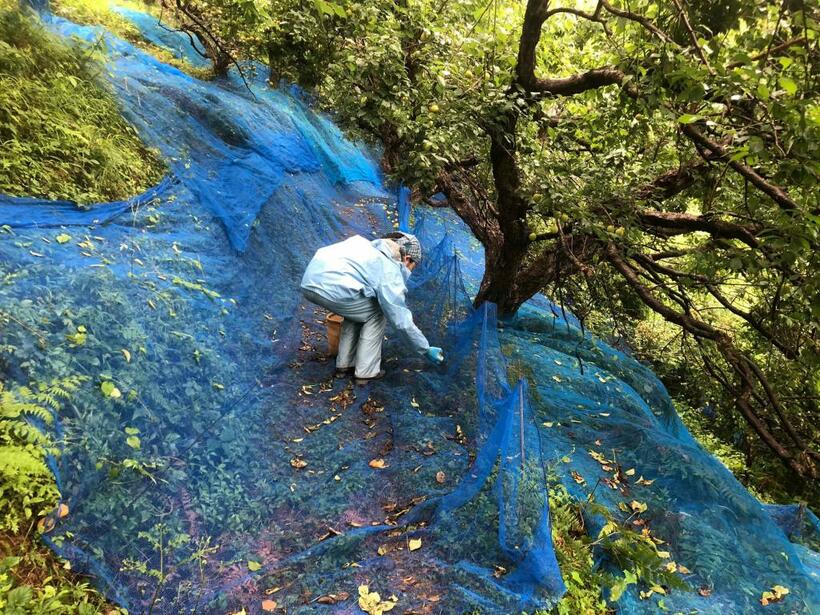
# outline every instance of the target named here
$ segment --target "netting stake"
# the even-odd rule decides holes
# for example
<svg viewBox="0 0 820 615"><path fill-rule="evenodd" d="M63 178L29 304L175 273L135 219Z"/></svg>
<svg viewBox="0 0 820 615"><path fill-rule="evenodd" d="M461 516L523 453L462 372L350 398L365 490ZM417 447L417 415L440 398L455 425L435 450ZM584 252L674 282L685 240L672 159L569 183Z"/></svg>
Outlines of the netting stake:
<svg viewBox="0 0 820 615"><path fill-rule="evenodd" d="M524 398L523 383L519 382L519 418L520 440L521 464L523 471L525 464L525 457L524 434Z"/></svg>

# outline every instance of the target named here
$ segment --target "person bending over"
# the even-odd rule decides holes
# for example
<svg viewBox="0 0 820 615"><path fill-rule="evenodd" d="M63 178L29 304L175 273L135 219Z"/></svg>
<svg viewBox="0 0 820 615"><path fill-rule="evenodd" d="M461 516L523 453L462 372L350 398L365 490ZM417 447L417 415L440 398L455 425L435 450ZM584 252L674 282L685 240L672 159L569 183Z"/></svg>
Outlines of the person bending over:
<svg viewBox="0 0 820 615"><path fill-rule="evenodd" d="M352 375L360 386L385 375L381 365L382 344L387 321L397 329L415 352L436 364L444 362L443 349L432 346L414 323L412 314L405 304L406 282L414 268L421 262L422 254L418 239L412 234L395 232L372 241L357 235L343 241L319 249L312 258L303 276L300 287L306 299L343 317L336 366L336 376Z"/></svg>

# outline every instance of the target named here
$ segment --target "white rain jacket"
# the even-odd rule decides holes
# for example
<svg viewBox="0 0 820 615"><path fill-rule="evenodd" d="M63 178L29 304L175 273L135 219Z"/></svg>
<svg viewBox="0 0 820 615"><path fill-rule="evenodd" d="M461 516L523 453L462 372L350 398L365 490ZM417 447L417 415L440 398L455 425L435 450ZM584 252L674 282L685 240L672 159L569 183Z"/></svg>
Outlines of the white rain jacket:
<svg viewBox="0 0 820 615"><path fill-rule="evenodd" d="M428 341L413 321L412 312L406 307L405 298L407 290L406 281L411 271L400 261L396 243L389 240L379 239L371 241L357 235L346 240L319 249L310 262L301 280L301 289L312 291L330 301L339 303L364 297L373 298L377 300L388 322L399 331L419 354L425 354L429 346Z"/></svg>

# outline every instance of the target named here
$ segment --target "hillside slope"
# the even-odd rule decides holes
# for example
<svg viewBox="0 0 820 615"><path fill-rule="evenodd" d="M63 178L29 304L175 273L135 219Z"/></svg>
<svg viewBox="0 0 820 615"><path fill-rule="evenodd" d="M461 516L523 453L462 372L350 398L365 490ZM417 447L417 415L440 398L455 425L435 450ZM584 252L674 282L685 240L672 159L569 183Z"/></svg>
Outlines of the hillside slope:
<svg viewBox="0 0 820 615"><path fill-rule="evenodd" d="M398 613L509 613L553 606L565 589L552 547L546 487L559 485L582 506L584 533L616 593L607 592L619 612L810 613L819 606L811 513L777 509L796 546L764 507L692 439L677 417L662 385L644 366L583 333L544 297L533 302L499 333L491 307L472 311L467 291L481 277L482 252L452 213L417 208L410 217L428 255L412 279L411 302L421 327L451 358L446 368L429 368L391 339L386 354L387 378L362 390L335 379L323 349L321 314L300 299L297 282L314 249L355 233L370 237L391 229L398 213L370 157L309 108L298 91L269 90L261 81L244 90L238 78L204 83L108 35L110 83L144 140L161 151L172 173L164 182L136 202L79 211L69 204L33 204L0 196L0 222L14 229L0 237L0 262L12 264L0 287L0 308L14 313L16 322L0 333L8 380L24 383L81 374L88 382L58 419L63 451L54 470L68 511L45 536L56 551L93 576L109 597L136 613L223 612L355 612L357 603L372 614L395 602ZM49 26L59 34L94 41L102 32L55 18ZM759 599L776 585L779 595L765 608Z"/></svg>

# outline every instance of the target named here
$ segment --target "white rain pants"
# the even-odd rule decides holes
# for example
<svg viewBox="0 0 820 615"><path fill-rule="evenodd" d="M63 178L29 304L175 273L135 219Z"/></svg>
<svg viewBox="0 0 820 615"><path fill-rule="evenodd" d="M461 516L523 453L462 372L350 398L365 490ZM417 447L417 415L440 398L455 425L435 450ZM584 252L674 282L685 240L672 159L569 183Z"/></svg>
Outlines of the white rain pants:
<svg viewBox="0 0 820 615"><path fill-rule="evenodd" d="M354 376L358 378L372 378L380 372L382 348L386 325L386 319L376 299L365 297L338 302L329 300L310 290L303 290L304 296L310 301L342 316L344 320L342 324L336 365L336 369L346 369L355 366Z"/></svg>

